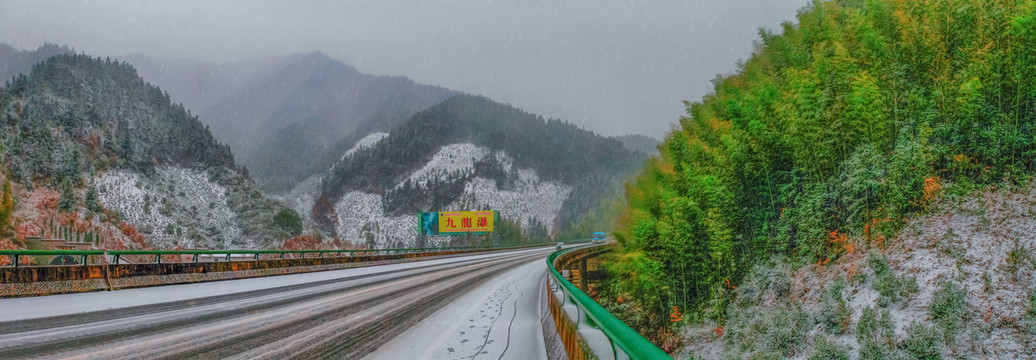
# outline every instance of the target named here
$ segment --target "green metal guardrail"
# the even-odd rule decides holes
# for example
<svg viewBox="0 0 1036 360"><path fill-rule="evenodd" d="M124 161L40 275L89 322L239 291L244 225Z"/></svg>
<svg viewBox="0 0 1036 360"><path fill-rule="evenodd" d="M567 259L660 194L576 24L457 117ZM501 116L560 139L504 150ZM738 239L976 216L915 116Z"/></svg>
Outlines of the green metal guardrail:
<svg viewBox="0 0 1036 360"><path fill-rule="evenodd" d="M411 254L434 252L470 251L487 250L504 250L535 246L543 246L550 243L519 246L505 247L484 247L476 246L429 248L402 248L380 249L340 250L175 250L171 251L151 250L113 250L109 251L99 250L0 250L0 256L10 256L14 262L14 266L18 267L18 259L22 256L54 256L67 255L82 256L81 264L86 264L87 256L112 256L112 264L119 264L120 256L131 255L155 255L154 263L161 263L161 257L165 255L193 255L192 261L197 262L200 255L225 255L226 261L230 261L232 255L252 255L252 260L258 260L263 254L279 254L279 258L283 259L285 254L296 254L301 258L305 258L306 254L318 254L319 258L331 253L340 258L344 253L350 256L360 255Z"/></svg>
<svg viewBox="0 0 1036 360"><path fill-rule="evenodd" d="M670 356L609 312L559 273L555 267L555 261L559 256L579 248L568 248L553 253L547 257L547 264L551 275L567 296L607 337L613 346L617 346L632 359L671 359Z"/></svg>

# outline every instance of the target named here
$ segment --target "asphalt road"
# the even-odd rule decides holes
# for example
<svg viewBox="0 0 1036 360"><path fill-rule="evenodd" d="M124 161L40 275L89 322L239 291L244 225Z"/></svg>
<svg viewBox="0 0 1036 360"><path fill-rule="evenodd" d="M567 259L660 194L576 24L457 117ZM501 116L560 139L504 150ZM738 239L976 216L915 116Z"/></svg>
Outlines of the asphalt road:
<svg viewBox="0 0 1036 360"><path fill-rule="evenodd" d="M390 351L393 347L377 350L433 314L456 313L455 308L479 308L466 302L476 300L495 312L494 320L510 316L509 327L485 326L482 349L473 356L511 342L510 329L532 328L525 319L512 326L519 308L526 308L535 302L518 302L525 293L536 296L542 291L530 290L524 278L552 249L543 248L326 272L103 292L0 300L0 359L25 358L120 359L194 358L356 358ZM526 338L531 332L514 330L515 343L535 344L535 339ZM424 342L420 335L410 331L406 342ZM444 345L442 337L427 339L430 344ZM426 352L431 357L461 357L448 351L442 356ZM525 353L536 355L536 350L522 344ZM487 291L498 293L491 299L482 295Z"/></svg>

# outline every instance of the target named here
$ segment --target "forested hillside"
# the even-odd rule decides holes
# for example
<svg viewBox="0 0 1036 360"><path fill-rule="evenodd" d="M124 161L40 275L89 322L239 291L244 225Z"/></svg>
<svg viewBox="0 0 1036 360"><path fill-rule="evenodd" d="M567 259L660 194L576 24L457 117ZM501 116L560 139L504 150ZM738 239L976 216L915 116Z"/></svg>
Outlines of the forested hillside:
<svg viewBox="0 0 1036 360"><path fill-rule="evenodd" d="M626 186L627 207L615 235L621 245L609 265L614 281L608 291L611 304L641 331L660 341L673 325L669 316L678 309L693 320L709 319L723 325L735 314L725 307L734 300L761 296L769 290L743 282L752 269L778 256L794 263L823 265L864 249L882 250L904 224L924 214L940 192L965 194L992 184L1010 184L1028 181L1036 169L1036 5L1029 1L932 0L925 1L843 0L815 2L799 12L797 24L787 23L777 33L763 29L757 51L733 74L717 77L712 94L687 105L687 113L637 178ZM788 357L802 341L791 338L770 353ZM780 325L785 328L799 326L793 307ZM746 286L760 293L738 292L740 286ZM748 344L745 351L769 349Z"/></svg>
<svg viewBox="0 0 1036 360"><path fill-rule="evenodd" d="M438 211L439 207L457 200L469 182L475 177L491 179L497 189L510 189L519 178L518 169L533 169L540 180L561 183L572 187L572 193L564 201L556 224L545 224L556 230L562 231L575 228L579 221L602 200L615 193L620 184L639 167L645 155L628 151L617 140L605 138L559 120L547 120L479 96L459 95L420 112L391 131L389 135L374 146L360 150L336 164L330 174L322 183L320 196L314 207L314 218L330 229L333 217L331 204L352 190L385 195L385 211L392 214L411 213L417 211ZM407 176L423 167L446 146L451 144L472 144L507 157L514 166L505 167L496 155L471 159L471 168L444 174L431 181L407 182ZM588 233L593 229L577 230Z"/></svg>
<svg viewBox="0 0 1036 360"><path fill-rule="evenodd" d="M233 246L271 247L301 230L275 225L274 216L285 208L267 198L239 174L229 147L218 142L199 119L181 106L170 102L168 94L142 80L131 65L79 55L60 55L33 66L31 73L17 76L0 90L0 108L5 131L0 132L6 178L15 182L20 212L13 219L19 240L32 235L53 236L58 227L76 228L78 232L107 233L107 240L130 239L135 245L120 241L106 245L116 247L214 247ZM59 194L61 198L56 205L45 199Z"/></svg>

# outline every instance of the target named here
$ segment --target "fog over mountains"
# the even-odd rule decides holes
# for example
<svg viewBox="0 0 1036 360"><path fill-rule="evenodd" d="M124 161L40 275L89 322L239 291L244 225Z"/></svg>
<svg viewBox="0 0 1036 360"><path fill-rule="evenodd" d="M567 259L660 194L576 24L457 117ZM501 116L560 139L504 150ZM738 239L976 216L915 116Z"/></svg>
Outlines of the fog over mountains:
<svg viewBox="0 0 1036 360"><path fill-rule="evenodd" d="M214 134L232 148L239 162L247 167L257 184L270 191L285 191L301 180L330 165L330 161L353 145L356 139L376 130L387 130L415 112L452 96L455 92L444 88L419 84L400 76L377 76L361 73L351 66L317 52L237 62L219 65L191 60L162 60L139 55L120 58L138 67L143 78L168 90L174 100L180 99L209 124Z"/></svg>

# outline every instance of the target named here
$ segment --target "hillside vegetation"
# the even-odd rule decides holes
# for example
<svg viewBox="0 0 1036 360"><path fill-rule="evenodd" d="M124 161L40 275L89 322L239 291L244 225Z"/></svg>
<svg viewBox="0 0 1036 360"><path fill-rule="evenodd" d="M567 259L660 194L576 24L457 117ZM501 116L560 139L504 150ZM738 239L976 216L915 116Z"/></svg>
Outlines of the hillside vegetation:
<svg viewBox="0 0 1036 360"><path fill-rule="evenodd" d="M661 151L626 188L627 206L615 235L620 245L609 265L614 280L607 289L610 306L643 333L662 343L679 322L670 322L672 311L682 311L688 320L746 321L731 304L739 286L753 288L745 276L775 257L790 259L792 264L826 264L864 249L881 249L906 223L923 215L939 193L967 194L992 184L1018 183L1030 178L1036 168L1036 5L1031 1L930 0L926 1L845 0L816 1L799 12L797 24L785 23L779 33L763 30L756 52L733 74L714 79L714 91L699 102L687 103L687 114L660 147ZM769 326L792 332L812 324L793 303L782 316L735 328L759 329ZM882 274L889 295L910 291L909 281ZM793 336L774 346L769 354L790 355L801 340ZM761 288L756 296L785 288Z"/></svg>
<svg viewBox="0 0 1036 360"><path fill-rule="evenodd" d="M294 226L279 226L274 217L285 208L268 198L238 172L229 147L218 142L205 124L179 104L172 103L167 93L141 79L129 64L81 55L58 55L33 66L30 73L17 75L0 90L0 122L4 177L16 183L12 191L4 191L17 197L18 211L9 219L22 248L27 236L57 236L71 232L104 235L97 245L104 248L239 247L273 247L301 231Z"/></svg>
<svg viewBox="0 0 1036 360"><path fill-rule="evenodd" d="M459 95L417 113L395 128L383 139L373 146L359 150L335 164L332 171L322 182L319 196L313 207L313 217L327 229L333 228L334 210L331 205L350 191L361 191L373 194L385 194L384 211L393 215L412 214L418 211L437 211L461 198L467 184L477 177L493 180L498 190L512 189L519 178L519 169L533 169L538 180L562 183L572 187L572 192L565 199L555 224L544 224L557 232L569 230L584 237L594 229L578 226L601 201L617 195L622 182L635 172L646 156L626 149L621 143L556 119L549 120L479 96ZM494 153L488 157L471 158L472 166L443 174L437 179L419 183L408 181L407 176L423 168L442 150L452 144L472 144ZM505 167L496 153L508 156L513 166Z"/></svg>

